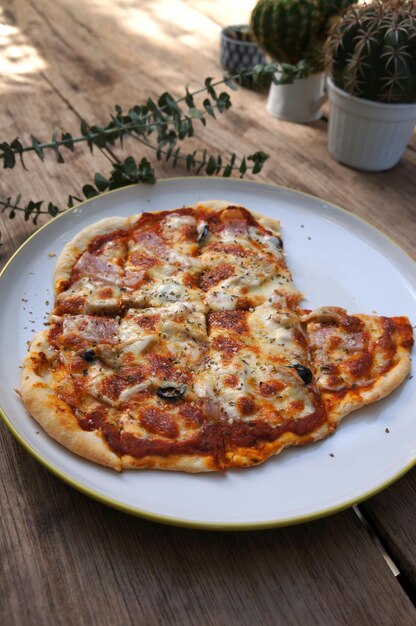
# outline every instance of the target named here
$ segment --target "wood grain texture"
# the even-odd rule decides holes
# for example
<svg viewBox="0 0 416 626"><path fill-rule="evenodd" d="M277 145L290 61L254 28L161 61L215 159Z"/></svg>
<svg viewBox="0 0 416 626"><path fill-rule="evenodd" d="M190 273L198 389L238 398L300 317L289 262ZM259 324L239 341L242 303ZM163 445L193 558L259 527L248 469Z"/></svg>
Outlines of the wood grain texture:
<svg viewBox="0 0 416 626"><path fill-rule="evenodd" d="M248 533L213 533L166 527L136 519L104 507L69 488L41 467L5 433L3 424L0 456L3 512L1 523L2 601L2 624L116 625L129 624L211 625L294 624L413 624L416 619L416 611L388 569L381 555L351 510L307 525L285 529Z"/></svg>
<svg viewBox="0 0 416 626"><path fill-rule="evenodd" d="M360 506L365 516L376 531L388 552L400 570L410 582L414 589L416 588L416 471L412 470L405 478L375 497L367 501Z"/></svg>
<svg viewBox="0 0 416 626"><path fill-rule="evenodd" d="M379 552L351 510L325 520L290 529L248 533L209 533L158 526L111 510L72 490L37 464L0 425L0 474L2 513L0 520L0 553L3 575L0 579L0 622L7 625L36 624L141 624L216 625L228 624L416 624L416 611L389 570ZM1 19L5 27L0 45L4 60L1 82L0 134L6 141L18 136L27 141L32 133L39 139L48 139L56 125L77 135L81 116L90 123L105 123L115 103L127 107L168 90L180 96L186 83L198 88L206 76L220 76L219 38L222 25L247 22L253 1L168 0L2 0ZM206 146L211 152L249 154L260 148L272 155L259 179L292 187L318 196L342 206L381 228L414 256L416 145L414 138L399 165L389 173L367 174L346 168L331 159L326 148L326 120L304 127L269 118L265 110L265 95L241 89L233 97L233 109L201 131L189 145L189 151ZM68 193L76 194L99 171L109 173L107 157L96 151L93 162L86 151L65 152L68 165L58 165L51 156L44 165L32 157L27 159L28 173L19 167L1 175L0 193L7 196L22 192L22 199L46 199L65 206ZM414 493L416 471L366 505L409 571L414 572L416 539L411 526L413 510L408 501ZM1 217L2 244L0 258L1 265L36 227L18 218ZM158 176L185 175L184 170L161 163L157 168ZM126 147L136 156L152 154L131 141Z"/></svg>

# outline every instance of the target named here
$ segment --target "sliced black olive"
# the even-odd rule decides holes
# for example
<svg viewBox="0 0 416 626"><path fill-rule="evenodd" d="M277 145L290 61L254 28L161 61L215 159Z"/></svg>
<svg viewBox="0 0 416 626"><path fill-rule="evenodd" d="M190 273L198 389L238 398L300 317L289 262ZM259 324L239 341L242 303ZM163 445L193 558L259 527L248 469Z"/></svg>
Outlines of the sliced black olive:
<svg viewBox="0 0 416 626"><path fill-rule="evenodd" d="M272 240L274 244L279 250L283 250L283 241L280 236L276 236L272 238Z"/></svg>
<svg viewBox="0 0 416 626"><path fill-rule="evenodd" d="M201 245L205 240L209 232L209 228L207 224L205 224L202 229L199 235L198 240L198 244Z"/></svg>
<svg viewBox="0 0 416 626"><path fill-rule="evenodd" d="M292 366L296 370L298 374L305 384L305 385L309 384L312 380L312 371L307 367L300 364L296 364Z"/></svg>
<svg viewBox="0 0 416 626"><path fill-rule="evenodd" d="M82 358L86 361L88 362L92 362L96 357L94 350L90 349L88 350L87 350L82 354Z"/></svg>
<svg viewBox="0 0 416 626"><path fill-rule="evenodd" d="M160 387L157 391L157 395L161 398L167 401L175 401L181 399L184 395L186 388L183 384L183 386L177 387L172 386Z"/></svg>

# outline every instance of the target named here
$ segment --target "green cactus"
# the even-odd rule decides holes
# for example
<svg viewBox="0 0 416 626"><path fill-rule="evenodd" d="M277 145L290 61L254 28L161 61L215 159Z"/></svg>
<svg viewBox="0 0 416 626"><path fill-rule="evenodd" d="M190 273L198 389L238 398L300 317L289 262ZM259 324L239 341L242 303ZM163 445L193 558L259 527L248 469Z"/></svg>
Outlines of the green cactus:
<svg viewBox="0 0 416 626"><path fill-rule="evenodd" d="M340 88L357 97L384 102L416 103L416 4L408 0L397 0L391 3L373 2L369 4L357 5L349 9L341 20L334 25L327 41L327 57L334 83Z"/></svg>
<svg viewBox="0 0 416 626"><path fill-rule="evenodd" d="M253 10L251 17L251 28L258 43L272 58L281 63L296 64L303 59L310 65L312 71L322 71L324 62L323 46L333 19L341 14L351 4L353 0L259 0Z"/></svg>

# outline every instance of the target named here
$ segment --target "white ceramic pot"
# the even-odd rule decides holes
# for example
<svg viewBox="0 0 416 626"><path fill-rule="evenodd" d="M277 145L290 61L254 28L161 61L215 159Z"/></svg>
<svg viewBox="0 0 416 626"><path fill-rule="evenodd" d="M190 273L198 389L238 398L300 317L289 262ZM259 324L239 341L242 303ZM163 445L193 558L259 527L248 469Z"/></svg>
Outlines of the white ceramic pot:
<svg viewBox="0 0 416 626"><path fill-rule="evenodd" d="M321 106L325 100L324 89L324 74L313 74L307 78L297 79L294 83L290 84L276 85L272 83L266 107L268 112L273 116L282 119L298 123L309 123L318 120L322 114ZM279 72L275 75L279 78Z"/></svg>
<svg viewBox="0 0 416 626"><path fill-rule="evenodd" d="M403 153L409 140L416 122L416 104L399 104L381 103L352 96L336 86L329 77L327 82L330 105L330 113L328 135L328 148L331 155L338 161L347 165L361 170L372 171L380 171L389 169L396 165Z"/></svg>

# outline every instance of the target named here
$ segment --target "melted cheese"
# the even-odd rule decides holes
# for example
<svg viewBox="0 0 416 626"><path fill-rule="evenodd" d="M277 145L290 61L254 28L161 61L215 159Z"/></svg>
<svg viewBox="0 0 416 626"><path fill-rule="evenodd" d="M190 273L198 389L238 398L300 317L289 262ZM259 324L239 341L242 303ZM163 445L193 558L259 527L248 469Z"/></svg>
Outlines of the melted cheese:
<svg viewBox="0 0 416 626"><path fill-rule="evenodd" d="M306 386L293 366L297 363L309 367L309 355L296 338L295 332L301 333L299 321L296 315L290 311L278 311L273 307L264 305L244 314L244 319L248 330L244 332L230 331L226 319L223 326L214 323L211 330L208 367L198 380L197 393L203 396L212 394L217 397L223 412L230 420L251 421L252 415L242 415L238 405L247 397L255 399L256 407L254 414L258 417L265 416L278 423L287 415L289 419L301 419L315 411L315 397L310 387ZM275 383L277 391L261 395L261 385L266 383L271 388Z"/></svg>
<svg viewBox="0 0 416 626"><path fill-rule="evenodd" d="M118 401L113 399L106 395L103 391L102 385L105 379L113 374L113 370L104 366L99 363L93 363L88 369L88 373L86 383L89 393L94 397L104 403L114 407L118 407Z"/></svg>
<svg viewBox="0 0 416 626"><path fill-rule="evenodd" d="M150 379L141 383L136 384L123 390L119 396L119 401L124 402L128 401L131 397L147 388L151 383Z"/></svg>
<svg viewBox="0 0 416 626"><path fill-rule="evenodd" d="M272 254L277 257L281 259L284 257L281 241L276 235L271 235L267 233L264 233L254 227L249 227L248 230L249 237L254 241L260 244L265 248Z"/></svg>
<svg viewBox="0 0 416 626"><path fill-rule="evenodd" d="M143 353L155 350L159 354L169 355L173 362L181 369L193 371L200 366L206 341L206 333L205 318L201 310L184 303L174 303L162 308L155 307L141 311L129 310L120 324L120 337L122 356L130 364L135 363L140 364ZM158 379L158 383L164 381Z"/></svg>

